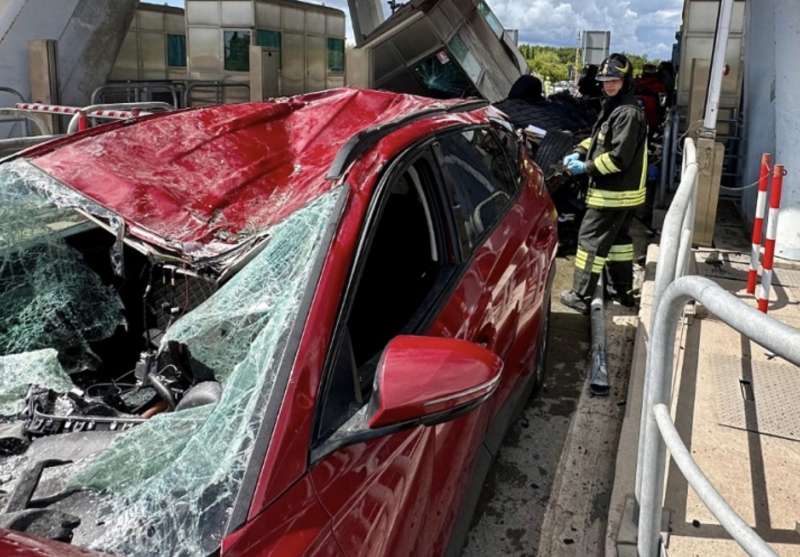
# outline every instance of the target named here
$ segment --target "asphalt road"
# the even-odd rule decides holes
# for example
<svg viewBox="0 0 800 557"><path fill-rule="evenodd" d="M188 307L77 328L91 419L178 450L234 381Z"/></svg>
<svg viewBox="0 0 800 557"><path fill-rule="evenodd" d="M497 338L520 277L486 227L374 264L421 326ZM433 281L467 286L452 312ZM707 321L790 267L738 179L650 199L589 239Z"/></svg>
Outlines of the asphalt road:
<svg viewBox="0 0 800 557"><path fill-rule="evenodd" d="M589 345L589 323L587 318L561 305L558 298L561 291L571 287L573 270L572 259L558 258L556 275L552 291L551 319L545 379L539 390L534 394L520 417L511 427L485 483L463 554L464 557L513 556L537 556L542 535L542 525L562 450L584 381Z"/></svg>

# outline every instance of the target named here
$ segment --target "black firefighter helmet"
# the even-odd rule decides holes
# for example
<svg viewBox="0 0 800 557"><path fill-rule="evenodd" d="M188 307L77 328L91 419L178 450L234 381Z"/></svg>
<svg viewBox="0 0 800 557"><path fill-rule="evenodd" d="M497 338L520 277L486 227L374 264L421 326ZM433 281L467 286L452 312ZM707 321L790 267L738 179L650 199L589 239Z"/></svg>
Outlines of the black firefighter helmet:
<svg viewBox="0 0 800 557"><path fill-rule="evenodd" d="M633 68L631 63L623 54L613 53L606 58L601 64L596 77L597 81L603 81L615 79L628 79L632 78L633 72Z"/></svg>

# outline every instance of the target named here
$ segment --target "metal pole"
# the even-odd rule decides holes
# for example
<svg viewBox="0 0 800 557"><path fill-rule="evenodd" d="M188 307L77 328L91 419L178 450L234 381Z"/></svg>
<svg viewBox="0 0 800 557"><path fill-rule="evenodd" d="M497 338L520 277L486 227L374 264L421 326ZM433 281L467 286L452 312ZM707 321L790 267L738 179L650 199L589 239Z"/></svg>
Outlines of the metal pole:
<svg viewBox="0 0 800 557"><path fill-rule="evenodd" d="M672 127L672 110L670 108L666 118L665 131L662 144L662 159L661 172L658 192L657 190L656 206L660 208L664 207L666 203L667 189L670 161L672 139L672 133L677 132Z"/></svg>
<svg viewBox="0 0 800 557"><path fill-rule="evenodd" d="M655 313L646 376L650 377L645 393L646 416L645 427L640 433L644 433L645 448L642 463L640 505L637 544L639 557L654 557L658 556L666 455L665 447L652 409L658 404L671 405L670 395L672 381L675 331L684 305L692 298L701 302L709 312L754 341L796 365L800 365L800 331L767 316L749 306L708 279L697 276L686 276L675 281L667 287Z"/></svg>
<svg viewBox="0 0 800 557"><path fill-rule="evenodd" d="M717 123L719 102L724 69L726 53L734 0L720 0L720 10L717 25L706 103L706 107L704 119L704 128L709 132L715 132Z"/></svg>
<svg viewBox="0 0 800 557"><path fill-rule="evenodd" d="M590 306L591 338L592 345L591 352L590 387L591 393L596 396L608 396L610 388L607 363L607 343L605 327L604 296L604 283L603 276L601 272Z"/></svg>
<svg viewBox="0 0 800 557"><path fill-rule="evenodd" d="M688 138L684 142L683 169L681 182L666 214L662 230L656 274L651 325L651 331L659 311L659 304L665 290L676 274L683 224L695 193L698 170L695 147L692 139ZM643 406L640 418L639 439L637 449L637 459L635 489L636 500L640 501L642 472L645 440L645 421L649 411L646 398L643 398ZM648 363L653 350L649 350L647 366L644 379L644 392L647 392L650 380Z"/></svg>
<svg viewBox="0 0 800 557"><path fill-rule="evenodd" d="M653 409L656 421L665 443L669 449L671 456L689 484L712 513L719 521L721 525L749 555L759 557L778 557L777 553L772 550L766 543L730 506L716 490L696 463L683 442L672 420L669 408L664 404L657 404Z"/></svg>

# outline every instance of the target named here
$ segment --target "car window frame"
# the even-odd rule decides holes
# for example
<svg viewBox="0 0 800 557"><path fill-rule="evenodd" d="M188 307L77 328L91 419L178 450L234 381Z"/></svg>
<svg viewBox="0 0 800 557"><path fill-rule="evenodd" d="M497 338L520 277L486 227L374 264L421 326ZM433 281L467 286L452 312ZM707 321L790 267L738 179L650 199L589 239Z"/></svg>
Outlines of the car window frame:
<svg viewBox="0 0 800 557"><path fill-rule="evenodd" d="M491 123L489 124L476 124L451 128L437 134L436 139L433 144L433 149L437 159L437 165L444 181L454 179L449 176L444 161L444 156L440 143L441 138L456 133L461 133L474 130L483 129L488 131L500 145L504 154L505 163L513 175L518 175L520 179L516 180L514 195L509 195L509 201L500 213L498 219L490 226L484 229L482 233L477 238L473 247L466 246L457 235L457 240L461 254L461 264L467 267L479 249L494 232L507 216L512 207L519 201L522 190L522 180L519 166L515 167L510 160L503 143L494 131ZM458 234L457 216L454 210L454 200L448 187L444 183L444 190L448 200L447 208L456 233Z"/></svg>
<svg viewBox="0 0 800 557"><path fill-rule="evenodd" d="M397 156L386 168L376 187L362 225L358 242L342 296L322 372L315 408L315 415L309 454L309 462L317 460L327 453L319 454L314 451L334 434L323 435L321 430L325 401L345 338L350 335L348 323L351 309L357 294L360 281L380 217L389 195L390 186L411 166L421 158L428 158L431 167L434 192L424 192L436 199L426 199L432 209L434 224L439 235L438 244L440 260L449 267L439 282L439 291L426 311L415 315L415 331L428 329L450 295L461 276L460 268L461 256L457 235L448 205L449 201L444 190L444 180L435 155L431 148L436 136L429 136L411 146ZM362 407L370 401L368 396Z"/></svg>
<svg viewBox="0 0 800 557"><path fill-rule="evenodd" d="M490 124L458 124L446 128L414 144L401 153L386 169L376 188L362 225L358 242L345 285L321 373L321 377L315 405L312 433L307 456L309 467L348 442L345 438L334 444L327 443L343 426L326 436L320 436L323 402L338 360L344 336L349 334L348 324L349 314L357 290L361 272L365 263L374 229L370 228L377 217L376 213L385 201L389 185L389 180L402 174L406 167L416 161L419 153L429 149L432 163L432 171L438 191L437 218L443 222L446 249L442 252L448 254L452 268L427 312L417 323L417 330L426 331L448 302L473 262L478 250L502 223L519 200L523 189L522 180L518 180L514 194L496 222L486 229L473 250L465 251L460 240L453 210L453 200L447 187L439 141L444 136L480 128L489 130L502 147L506 163L512 172L521 175L519 166L515 168L510 162L503 143L494 133ZM373 437L363 432L353 432L349 442L363 442ZM375 432L376 437L386 432ZM364 407L368 404L368 399L363 402Z"/></svg>

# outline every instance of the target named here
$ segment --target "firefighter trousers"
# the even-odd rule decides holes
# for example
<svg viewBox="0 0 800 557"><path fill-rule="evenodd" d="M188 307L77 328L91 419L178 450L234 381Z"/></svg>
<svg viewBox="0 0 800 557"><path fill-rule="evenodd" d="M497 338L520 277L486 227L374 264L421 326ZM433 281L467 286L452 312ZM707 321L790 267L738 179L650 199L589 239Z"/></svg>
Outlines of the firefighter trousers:
<svg viewBox="0 0 800 557"><path fill-rule="evenodd" d="M578 236L578 247L575 260L573 290L582 297L589 297L594 291L600 273L605 271L606 293L623 295L632 289L634 251L629 229L634 213L634 209L602 209L588 208L581 223Z"/></svg>

